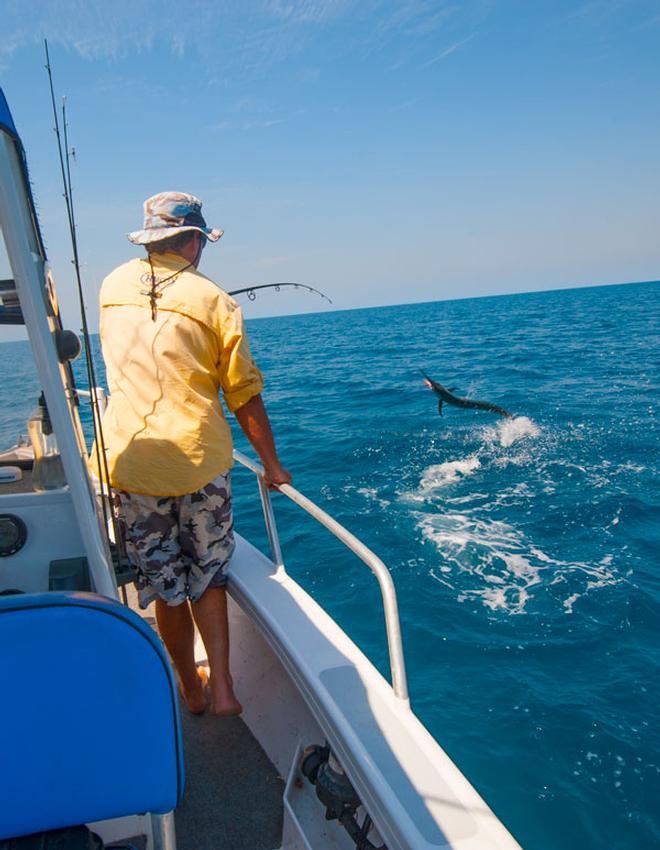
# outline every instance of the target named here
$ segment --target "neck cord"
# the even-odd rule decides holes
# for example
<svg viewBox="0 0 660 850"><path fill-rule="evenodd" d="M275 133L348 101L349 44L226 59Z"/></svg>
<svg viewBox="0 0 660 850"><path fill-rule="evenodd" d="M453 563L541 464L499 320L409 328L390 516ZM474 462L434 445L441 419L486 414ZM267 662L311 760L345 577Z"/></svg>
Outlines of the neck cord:
<svg viewBox="0 0 660 850"><path fill-rule="evenodd" d="M165 283L174 279L183 272L194 265L194 261L189 263L169 276L161 280L157 279L155 274L150 252L148 254L148 260L151 271L151 287L149 291L141 293L149 296L151 312L151 318L155 323L157 314L157 299L161 297L161 293L157 290Z"/></svg>

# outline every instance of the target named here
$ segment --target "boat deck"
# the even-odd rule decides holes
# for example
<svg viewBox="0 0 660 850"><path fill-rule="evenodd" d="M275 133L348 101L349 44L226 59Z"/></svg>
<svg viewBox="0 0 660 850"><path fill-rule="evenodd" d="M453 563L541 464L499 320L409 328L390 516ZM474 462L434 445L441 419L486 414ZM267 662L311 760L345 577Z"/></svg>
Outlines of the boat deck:
<svg viewBox="0 0 660 850"><path fill-rule="evenodd" d="M181 711L184 741L186 780L184 798L175 815L178 850L276 850L282 844L282 803L284 782L250 731L240 718L220 718L209 715L194 716L182 706Z"/></svg>
<svg viewBox="0 0 660 850"><path fill-rule="evenodd" d="M181 701L181 717L184 742L185 786L183 799L175 814L177 843L177 850L276 850L282 843L284 781L244 722L239 718L225 718L208 715L192 715ZM139 610L133 585L128 588L129 604L157 631L153 605L145 611Z"/></svg>

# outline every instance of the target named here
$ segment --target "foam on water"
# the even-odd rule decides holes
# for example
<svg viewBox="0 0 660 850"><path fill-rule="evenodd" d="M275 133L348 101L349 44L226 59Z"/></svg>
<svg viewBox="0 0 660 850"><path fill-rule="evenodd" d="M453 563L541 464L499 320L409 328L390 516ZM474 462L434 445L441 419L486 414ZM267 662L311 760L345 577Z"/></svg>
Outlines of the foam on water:
<svg viewBox="0 0 660 850"><path fill-rule="evenodd" d="M558 601L567 613L572 613L574 603L589 590L614 584L620 579L611 568L611 559L604 559L597 565L577 561L571 562L552 557L528 541L523 533L509 524L470 513L448 512L435 514L421 513L417 514L417 525L423 538L434 545L440 557L437 566L431 569L432 576L457 593L457 601L462 602L477 599L492 611L500 611L510 614L521 614L527 610L528 604L533 597L539 597L535 610L555 607ZM565 584L565 595L557 587Z"/></svg>
<svg viewBox="0 0 660 850"><path fill-rule="evenodd" d="M398 493L399 500L405 502L423 502L434 499L440 491L461 480L472 476L481 466L481 462L478 456L474 454L464 459L459 459L431 465L424 469L418 486L413 490L406 490Z"/></svg>
<svg viewBox="0 0 660 850"><path fill-rule="evenodd" d="M386 508L390 506L390 501L379 496L377 488L373 487L361 487L357 488L356 492L368 500L376 503L381 508Z"/></svg>
<svg viewBox="0 0 660 850"><path fill-rule="evenodd" d="M620 579L611 566L611 557L593 565L585 561L570 561L549 555L533 542L524 531L493 515L514 505L524 517L532 512L534 492L525 479L503 488L496 488L506 468L534 466L547 472L545 463L539 462L538 442L526 443L541 436L541 428L527 416L502 421L477 431L480 446L467 456L429 465L423 469L416 489L401 494L400 499L422 505L415 513L416 525L423 540L434 545L439 557L437 565L431 568L431 576L456 592L459 603L477 599L491 611L513 614L552 608L572 613L575 604L587 591L616 583ZM588 469L562 458L555 466L586 474ZM513 444L524 440L526 448L509 451ZM546 482L546 490L554 491Z"/></svg>
<svg viewBox="0 0 660 850"><path fill-rule="evenodd" d="M508 448L516 442L526 437L538 437L541 432L537 424L525 416L520 416L510 419L502 419L493 427L487 427L483 429L483 438L486 443L496 443L504 448Z"/></svg>
<svg viewBox="0 0 660 850"><path fill-rule="evenodd" d="M481 465L479 458L475 454L465 459L445 462L440 464L430 466L425 470L420 483L420 489L422 493L428 494L473 474Z"/></svg>

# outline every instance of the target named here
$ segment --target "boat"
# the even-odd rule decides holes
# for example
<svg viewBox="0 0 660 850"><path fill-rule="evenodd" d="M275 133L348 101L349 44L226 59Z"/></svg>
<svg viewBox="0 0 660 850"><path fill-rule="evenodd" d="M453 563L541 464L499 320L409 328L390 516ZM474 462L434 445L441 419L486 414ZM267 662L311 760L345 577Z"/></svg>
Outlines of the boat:
<svg viewBox="0 0 660 850"><path fill-rule="evenodd" d="M318 521L318 544L309 561L323 564L324 534L334 534L356 557L355 568L370 568L382 591L392 681L386 679L322 607L287 574L271 498L258 463L236 451L235 460L253 473L270 545L267 555L239 536L229 572L231 663L235 689L244 709L241 718L195 717L180 709L175 678L148 611L142 616L132 609L131 574L108 530L107 508L89 472L87 450L79 410L88 400L74 382L69 360L77 351L62 323L30 186L24 149L5 99L0 90L0 223L13 278L3 282L7 298L5 320L26 326L67 482L48 490L34 490L29 467L19 482L0 483L0 663L4 685L0 711L3 740L3 769L0 774L0 847L119 847L149 850L331 850L335 848L370 850L514 850L520 846L416 716L410 706L395 588L388 568L363 543L292 486L282 486L282 494ZM198 663L204 664L203 643L197 642ZM101 393L88 386L86 393L97 399Z"/></svg>

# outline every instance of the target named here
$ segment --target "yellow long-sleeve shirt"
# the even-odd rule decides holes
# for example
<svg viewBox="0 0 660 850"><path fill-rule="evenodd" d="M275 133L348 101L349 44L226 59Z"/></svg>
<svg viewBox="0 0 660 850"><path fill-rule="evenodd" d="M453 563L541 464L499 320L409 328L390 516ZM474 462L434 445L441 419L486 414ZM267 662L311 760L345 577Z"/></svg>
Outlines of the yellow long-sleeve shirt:
<svg viewBox="0 0 660 850"><path fill-rule="evenodd" d="M194 492L232 465L232 438L218 395L221 389L228 409L234 412L263 390L263 379L251 355L239 305L208 278L174 254L152 255L155 277L164 283L157 290L155 322L150 307L151 270L148 260L135 259L119 267L103 281L100 296L100 334L111 399L102 421L110 481L116 489L152 495L173 496Z"/></svg>

